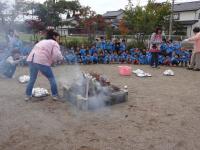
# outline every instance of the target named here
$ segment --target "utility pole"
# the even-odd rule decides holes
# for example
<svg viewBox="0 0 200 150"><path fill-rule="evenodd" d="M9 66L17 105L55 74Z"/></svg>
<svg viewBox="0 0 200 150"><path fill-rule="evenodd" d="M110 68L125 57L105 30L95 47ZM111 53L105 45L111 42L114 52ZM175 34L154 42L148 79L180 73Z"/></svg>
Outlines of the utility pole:
<svg viewBox="0 0 200 150"><path fill-rule="evenodd" d="M173 26L173 20L174 16L173 18L174 10L174 6L175 0L172 0L171 9L170 21L169 30L169 39L171 39L172 32Z"/></svg>

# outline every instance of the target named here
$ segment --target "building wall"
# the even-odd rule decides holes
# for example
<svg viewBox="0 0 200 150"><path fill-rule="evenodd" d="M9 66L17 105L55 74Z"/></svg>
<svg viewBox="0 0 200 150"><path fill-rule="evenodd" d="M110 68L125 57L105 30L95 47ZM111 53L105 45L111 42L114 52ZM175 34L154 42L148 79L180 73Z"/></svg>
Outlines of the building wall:
<svg viewBox="0 0 200 150"><path fill-rule="evenodd" d="M123 18L124 14L123 13L119 15L119 17L118 15L116 19L119 20L121 20Z"/></svg>
<svg viewBox="0 0 200 150"><path fill-rule="evenodd" d="M198 20L200 19L199 16L200 18L200 9L196 11L196 15L195 19Z"/></svg>
<svg viewBox="0 0 200 150"><path fill-rule="evenodd" d="M179 21L180 19L180 21L189 20L195 20L196 18L196 12L194 11L190 11L186 12L181 12L179 13L180 15Z"/></svg>
<svg viewBox="0 0 200 150"><path fill-rule="evenodd" d="M192 36L192 26L187 26L187 35L188 37Z"/></svg>
<svg viewBox="0 0 200 150"><path fill-rule="evenodd" d="M192 25L188 25L187 28L187 36L189 37L194 35L192 30L193 30L194 27L199 26L200 28L200 19L199 19L200 15L200 10L196 11L192 11L184 12L179 12L179 21L195 20L199 20L197 23L196 23Z"/></svg>

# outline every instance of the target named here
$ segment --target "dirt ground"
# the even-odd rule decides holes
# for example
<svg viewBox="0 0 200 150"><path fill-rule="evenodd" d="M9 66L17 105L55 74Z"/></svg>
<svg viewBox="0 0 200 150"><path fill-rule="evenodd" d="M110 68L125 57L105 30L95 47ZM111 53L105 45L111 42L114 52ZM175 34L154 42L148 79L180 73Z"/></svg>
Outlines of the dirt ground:
<svg viewBox="0 0 200 150"><path fill-rule="evenodd" d="M175 72L175 77L166 77L161 74L167 67L161 67L161 69L153 69L148 66L132 66L133 69L141 68L148 72L152 73L153 77L149 78L138 78L133 75L129 77L123 77L119 75L117 65L91 65L87 66L79 66L82 71L95 71L104 74L109 77L112 83L121 87L127 84L129 92L128 102L110 107L107 107L94 111L83 112L78 110L69 103L53 102L50 97L42 101L34 102L25 102L24 97L25 85L19 84L16 78L20 75L27 74L28 68L18 68L15 79L7 80L0 79L0 150L200 150L200 144L200 73L187 70L183 68L172 68ZM58 79L59 83L73 82L73 78L79 71L79 67L69 66L60 66L53 69ZM49 89L49 84L45 78L40 75L36 85L42 87Z"/></svg>

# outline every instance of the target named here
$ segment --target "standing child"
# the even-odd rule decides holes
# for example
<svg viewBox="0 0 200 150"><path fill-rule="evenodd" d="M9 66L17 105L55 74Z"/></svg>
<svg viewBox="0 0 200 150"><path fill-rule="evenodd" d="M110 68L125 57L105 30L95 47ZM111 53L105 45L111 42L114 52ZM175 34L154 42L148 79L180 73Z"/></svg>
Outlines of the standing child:
<svg viewBox="0 0 200 150"><path fill-rule="evenodd" d="M157 44L153 44L151 50L150 48L151 56L151 65L150 63L151 67L156 68L158 67L158 59L159 51L156 45Z"/></svg>

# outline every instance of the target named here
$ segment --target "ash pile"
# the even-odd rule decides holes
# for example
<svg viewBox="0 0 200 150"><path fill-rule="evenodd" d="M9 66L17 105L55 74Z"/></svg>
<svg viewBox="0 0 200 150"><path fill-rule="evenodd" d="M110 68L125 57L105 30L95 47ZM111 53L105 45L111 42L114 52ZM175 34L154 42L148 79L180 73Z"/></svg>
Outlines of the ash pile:
<svg viewBox="0 0 200 150"><path fill-rule="evenodd" d="M65 85L63 88L63 97L68 101L69 101L82 110L95 109L102 108L100 107L108 106L125 102L128 100L128 90L126 86L124 87L126 88L122 89L114 85L112 85L105 75L97 74L99 73L84 73L70 85Z"/></svg>

